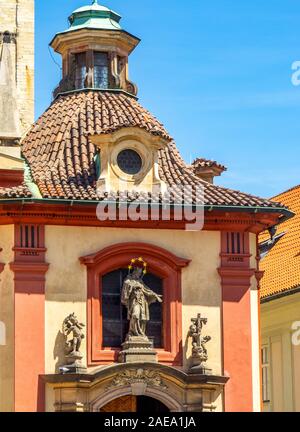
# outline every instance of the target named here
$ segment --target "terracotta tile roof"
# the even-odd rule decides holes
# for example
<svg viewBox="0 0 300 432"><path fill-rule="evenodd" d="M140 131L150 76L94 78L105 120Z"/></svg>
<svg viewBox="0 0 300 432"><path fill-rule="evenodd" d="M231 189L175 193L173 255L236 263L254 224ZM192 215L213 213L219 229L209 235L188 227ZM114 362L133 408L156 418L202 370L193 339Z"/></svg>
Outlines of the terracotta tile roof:
<svg viewBox="0 0 300 432"><path fill-rule="evenodd" d="M198 158L193 161L192 165L194 168L201 167L215 167L220 169L224 171L228 169L223 165L219 163L216 161L210 160L203 158Z"/></svg>
<svg viewBox="0 0 300 432"><path fill-rule="evenodd" d="M278 207L276 203L236 191L212 185L198 178L193 172L193 168L184 162L170 136L161 123L146 110L133 98L124 93L96 91L82 91L61 95L54 101L46 112L38 119L22 142L22 151L30 169L32 180L38 187L43 198L82 200L97 200L107 196L97 194L96 185L97 180L95 158L96 148L89 139L89 135L110 133L124 127L140 127L152 134L160 136L169 141L168 147L159 153L160 177L170 186L184 184L194 186L202 185L205 189L204 203L208 205L231 206L243 206ZM126 194L125 190L110 196L115 199L136 199L138 195L134 193ZM149 194L144 194L141 199L150 199ZM16 190L4 194L17 194ZM175 199L182 198L179 191ZM162 200L161 195L157 195L156 200ZM195 190L190 195L195 198ZM25 192L20 190L20 196Z"/></svg>
<svg viewBox="0 0 300 432"><path fill-rule="evenodd" d="M275 197L274 200L278 200L287 206L295 213L294 217L279 225L276 235L284 234L261 261L261 270L265 271L261 286L261 297L264 298L277 294L286 292L294 289L300 287L300 185L299 185ZM265 241L271 237L268 233L263 233L260 237L261 242Z"/></svg>
<svg viewBox="0 0 300 432"><path fill-rule="evenodd" d="M0 187L0 199L4 199L23 198L30 198L33 196L32 195L28 188L24 183L23 185L9 188L4 188Z"/></svg>

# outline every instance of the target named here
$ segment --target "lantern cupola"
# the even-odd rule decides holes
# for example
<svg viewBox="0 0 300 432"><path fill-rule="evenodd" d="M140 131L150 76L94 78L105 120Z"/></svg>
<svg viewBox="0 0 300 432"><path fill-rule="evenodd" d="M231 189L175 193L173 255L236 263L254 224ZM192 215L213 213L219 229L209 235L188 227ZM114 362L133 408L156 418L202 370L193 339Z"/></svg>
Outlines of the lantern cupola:
<svg viewBox="0 0 300 432"><path fill-rule="evenodd" d="M134 95L137 95L137 86L129 81L128 70L128 57L141 40L123 30L120 24L121 16L108 8L101 5L95 0L91 5L82 7L74 11L69 18L70 27L66 30L56 34L50 44L53 49L62 56L62 66L63 78L54 92L54 96L60 93L88 88L103 90L122 90Z"/></svg>

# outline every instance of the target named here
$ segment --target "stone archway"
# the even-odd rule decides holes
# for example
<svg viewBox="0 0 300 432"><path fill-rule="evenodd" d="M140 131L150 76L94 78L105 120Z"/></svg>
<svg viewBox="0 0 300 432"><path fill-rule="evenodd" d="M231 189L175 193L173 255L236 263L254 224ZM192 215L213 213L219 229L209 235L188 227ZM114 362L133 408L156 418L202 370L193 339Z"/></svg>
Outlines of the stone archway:
<svg viewBox="0 0 300 432"><path fill-rule="evenodd" d="M124 403L126 397L147 397L155 400L159 402L166 407L166 411L171 412L181 412L183 411L181 403L174 398L174 396L166 392L164 388L155 388L147 385L143 383L134 383L125 387L112 389L111 391L106 392L98 397L95 401L91 402L90 407L92 412L100 412L102 408L103 408L115 401L123 399ZM127 400L126 402L130 407L130 400Z"/></svg>
<svg viewBox="0 0 300 432"><path fill-rule="evenodd" d="M127 413L136 408L130 404L134 398L144 397L158 401L165 406L168 412L190 412L215 411L217 407L216 401L222 394L224 386L229 378L221 376L191 375L177 368L156 363L145 363L117 364L102 367L92 373L77 376L71 375L50 375L45 377L46 381L55 390L55 411L78 412L102 412L100 410L117 399L125 398L129 406Z"/></svg>

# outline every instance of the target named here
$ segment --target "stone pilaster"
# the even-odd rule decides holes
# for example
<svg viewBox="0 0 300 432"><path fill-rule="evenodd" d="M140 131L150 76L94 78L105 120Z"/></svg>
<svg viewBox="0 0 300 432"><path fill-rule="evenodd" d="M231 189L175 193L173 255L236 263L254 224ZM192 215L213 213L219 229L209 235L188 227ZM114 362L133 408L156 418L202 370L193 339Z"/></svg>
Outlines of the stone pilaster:
<svg viewBox="0 0 300 432"><path fill-rule="evenodd" d="M45 397L44 383L40 380L45 368L45 291L46 273L49 265L45 262L45 248L44 225L15 225L15 233L14 262L10 263L10 268L14 274L14 303L15 307L14 314L15 348L14 352L15 384L15 412L29 412L44 411Z"/></svg>

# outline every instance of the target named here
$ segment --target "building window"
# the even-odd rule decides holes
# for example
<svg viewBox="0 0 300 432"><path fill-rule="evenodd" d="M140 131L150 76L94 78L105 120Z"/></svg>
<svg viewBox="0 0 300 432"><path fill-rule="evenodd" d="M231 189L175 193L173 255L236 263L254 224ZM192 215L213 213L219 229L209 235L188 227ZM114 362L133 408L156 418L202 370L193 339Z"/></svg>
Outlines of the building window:
<svg viewBox="0 0 300 432"><path fill-rule="evenodd" d="M80 262L87 266L87 284L88 290L87 297L87 342L88 362L89 366L108 364L118 361L120 349L120 343L126 334L124 314L120 305L121 289L125 275L124 271L133 258L142 257L148 264L149 272L145 277L145 283L154 291L163 295L163 303L154 304L150 306L151 319L147 327L147 333L153 340L158 353L158 362L182 366L182 319L181 270L189 265L190 260L176 256L171 252L151 244L133 242L112 245L91 255L80 258ZM112 332L109 327L114 320L116 330Z"/></svg>
<svg viewBox="0 0 300 432"><path fill-rule="evenodd" d="M85 87L85 82L87 70L86 63L86 54L85 52L83 53L79 53L75 55L76 72L75 73L75 88L77 89L81 89Z"/></svg>
<svg viewBox="0 0 300 432"><path fill-rule="evenodd" d="M270 360L269 355L270 355L268 346L264 346L261 351L262 355L262 390L263 402L266 403L270 402Z"/></svg>
<svg viewBox="0 0 300 432"><path fill-rule="evenodd" d="M109 81L108 60L108 55L107 53L95 52L94 55L94 86L95 88L106 89L109 87Z"/></svg>
<svg viewBox="0 0 300 432"><path fill-rule="evenodd" d="M128 273L128 269L120 269L107 274L102 277L102 308L103 342L104 348L120 348L125 339L128 332L128 327L127 310L121 303L121 294L123 282ZM150 306L150 312L151 320L147 326L147 335L153 342L155 348L163 348L163 315L162 304L158 302ZM163 295L163 281L158 277L148 273L144 278L145 283L156 293Z"/></svg>
<svg viewBox="0 0 300 432"><path fill-rule="evenodd" d="M120 169L125 173L129 175L135 175L139 173L142 167L142 160L139 154L135 151L130 149L127 149L120 152L117 158L117 162Z"/></svg>

